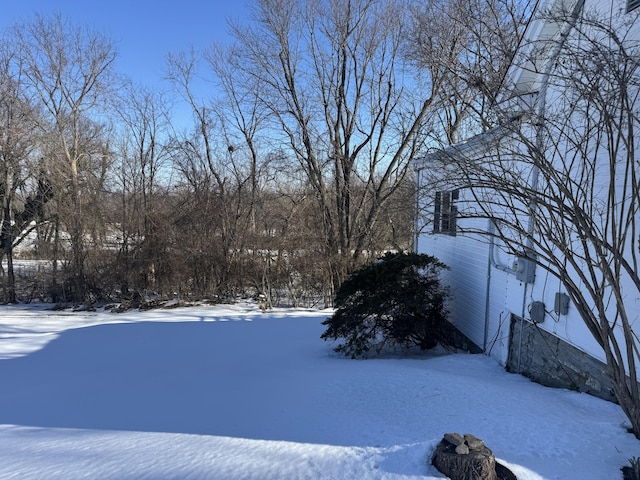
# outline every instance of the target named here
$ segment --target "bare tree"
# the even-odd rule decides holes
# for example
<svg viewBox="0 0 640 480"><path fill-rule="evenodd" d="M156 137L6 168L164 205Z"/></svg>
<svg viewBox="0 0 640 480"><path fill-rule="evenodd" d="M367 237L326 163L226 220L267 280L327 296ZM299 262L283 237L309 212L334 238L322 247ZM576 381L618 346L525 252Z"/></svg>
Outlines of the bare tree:
<svg viewBox="0 0 640 480"><path fill-rule="evenodd" d="M41 173L34 161L38 147L38 138L33 131L37 123L36 108L22 90L23 73L21 63L13 44L4 40L0 45L0 197L2 204L0 231L0 250L7 260L7 276L5 302L15 303L17 299L13 260L14 248L22 242L33 229L35 222L43 220L43 206L51 197L50 184Z"/></svg>
<svg viewBox="0 0 640 480"><path fill-rule="evenodd" d="M112 85L111 70L116 55L113 43L101 34L73 26L58 15L50 17L37 15L29 22L16 24L12 30L24 68L25 92L38 102L43 115L43 121L40 125L41 132L47 135L52 144L46 151L57 158L53 165L52 178L59 177L63 183L56 187L57 202L59 209L68 199L68 208L61 219L70 237L71 251L71 271L74 278L74 296L82 298L85 286L85 227L81 213L85 207L82 192L85 172L91 171L94 161L104 159L104 146L102 125L96 121L99 107L106 97ZM93 111L96 115L93 120L88 117Z"/></svg>
<svg viewBox="0 0 640 480"><path fill-rule="evenodd" d="M453 144L485 129L494 120L491 116L495 102L504 78L511 63L531 13L529 1L501 0L430 0L413 7L411 18L411 33L405 52L407 59L430 72L435 69L443 71L443 89L449 94L443 98L439 109L437 129L444 145Z"/></svg>
<svg viewBox="0 0 640 480"><path fill-rule="evenodd" d="M203 54L208 77L219 83L221 95L219 99L201 99L196 97L193 85L196 79L196 68L200 67L195 52L169 56L169 77L191 109L194 121L194 131L179 135L174 139L175 163L180 177L186 181L194 197L200 197L198 204L206 205L207 223L198 227L207 236L203 240L207 250L215 249L214 261L217 280L215 290L224 290L228 293L246 282L247 264L264 262L261 233L257 228L257 211L260 200L260 190L265 186L262 179L268 158L260 153L260 142L257 136L266 115L258 100L258 91L245 92L244 78L233 71L229 52L213 46Z"/></svg>
<svg viewBox="0 0 640 480"><path fill-rule="evenodd" d="M157 270L166 251L166 245L161 245L168 227L163 224L162 205L166 200L165 191L166 177L170 167L169 162L168 144L170 131L168 102L162 94L144 87L128 84L118 102L117 108L121 126L120 159L117 176L121 196L120 215L116 222L120 225L121 240L119 248L120 257L121 285L125 295L130 286L139 289L157 289Z"/></svg>
<svg viewBox="0 0 640 480"><path fill-rule="evenodd" d="M481 158L458 153L443 156L448 167L456 172L457 180L451 184L463 188L469 203L459 202L459 217L488 218L495 224L495 234L514 255L526 256L559 280L592 336L603 349L616 398L629 419L635 434L640 438L640 391L637 375L639 347L634 325L638 317L636 300L640 294L640 283L638 257L640 198L640 166L636 155L640 140L635 133L640 126L638 111L640 88L640 43L637 36L637 14L610 16L610 12L582 11L583 3L572 11L545 12L542 18L566 28L559 37L532 46L524 68L540 65L541 52L557 51L543 78L538 98L529 114L495 129L491 134L500 146ZM488 233L467 228L466 233Z"/></svg>
<svg viewBox="0 0 640 480"><path fill-rule="evenodd" d="M303 171L317 203L317 217L320 221L325 261L335 287L361 258L379 216L407 174L411 158L422 148L433 107L440 92L443 70L434 68L422 84L401 61L400 51L403 39L403 25L407 15L403 2L379 2L367 0L297 2L291 1L259 0L254 5L255 23L249 26L237 25L233 29L237 42L233 68L250 80L248 88L259 86L261 104L270 114L270 136L287 147Z"/></svg>
<svg viewBox="0 0 640 480"><path fill-rule="evenodd" d="M197 224L190 242L189 254L187 264L192 266L201 289L208 290L216 294L229 287L229 278L233 257L237 252L235 245L236 236L235 223L236 217L232 212L233 208L228 201L234 186L230 185L227 167L233 155L233 147L225 143L219 134L216 114L210 103L196 96L193 85L196 80L198 61L195 51L173 54L168 57L168 77L178 92L186 102L193 116L193 130L185 132L178 132L172 142L172 156L174 166L181 180L183 193L188 194L184 201L184 216L181 223L183 229L190 220ZM205 266L202 259L207 259Z"/></svg>
<svg viewBox="0 0 640 480"><path fill-rule="evenodd" d="M203 57L213 76L214 81L218 83L220 94L215 105L215 112L220 135L227 144L232 181L236 192L236 199L234 211L237 218L237 248L245 254L248 271L241 274L267 297L267 303L271 302L269 278L266 274L274 252L267 247L270 242L269 225L264 225L263 220L268 214L265 210L265 197L268 181L272 179L271 160L272 156L267 152L271 145L265 139L265 133L269 112L261 102L262 88L253 76L235 68L235 59L237 55L235 48L218 44L213 45L204 52Z"/></svg>

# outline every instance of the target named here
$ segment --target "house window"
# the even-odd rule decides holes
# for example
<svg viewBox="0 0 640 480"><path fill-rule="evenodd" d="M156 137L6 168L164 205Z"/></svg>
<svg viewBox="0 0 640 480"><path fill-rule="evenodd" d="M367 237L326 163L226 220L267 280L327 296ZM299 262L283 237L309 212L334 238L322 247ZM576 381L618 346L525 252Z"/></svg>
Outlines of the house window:
<svg viewBox="0 0 640 480"><path fill-rule="evenodd" d="M450 191L440 191L435 193L433 229L434 233L441 233L456 236L456 227L457 207L454 205L460 195L458 189Z"/></svg>
<svg viewBox="0 0 640 480"><path fill-rule="evenodd" d="M640 7L640 0L627 0L626 11L628 13Z"/></svg>

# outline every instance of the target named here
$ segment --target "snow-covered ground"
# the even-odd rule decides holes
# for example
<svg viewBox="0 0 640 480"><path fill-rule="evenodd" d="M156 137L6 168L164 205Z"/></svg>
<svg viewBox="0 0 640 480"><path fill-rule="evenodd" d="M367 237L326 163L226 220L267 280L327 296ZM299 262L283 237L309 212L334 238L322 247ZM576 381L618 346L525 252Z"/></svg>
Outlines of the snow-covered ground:
<svg viewBox="0 0 640 480"><path fill-rule="evenodd" d="M491 359L481 355L451 354L421 358L353 360L338 357L320 337L328 311L275 310L263 315L252 305L183 308L121 314L53 312L42 306L0 306L0 479L290 479L444 479L430 464L430 455L445 432L471 433L483 439L499 460L521 479L608 480L621 478L620 469L631 457L640 456L640 442L625 430L626 420L619 407L584 394L546 388L505 371Z"/></svg>

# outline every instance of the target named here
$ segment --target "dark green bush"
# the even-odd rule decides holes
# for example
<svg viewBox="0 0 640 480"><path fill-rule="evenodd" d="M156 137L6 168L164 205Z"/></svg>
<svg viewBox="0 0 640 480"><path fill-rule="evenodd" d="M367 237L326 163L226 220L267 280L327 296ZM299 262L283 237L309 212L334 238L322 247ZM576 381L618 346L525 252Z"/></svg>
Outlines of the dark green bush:
<svg viewBox="0 0 640 480"><path fill-rule="evenodd" d="M440 283L439 272L447 267L433 256L411 253L388 253L377 262L363 267L341 285L336 295L334 315L322 323L328 327L321 337L326 340L344 340L334 350L353 358L366 356L372 348L378 353L387 348L399 347L404 349L419 348L423 350L431 349L440 343L447 344L445 324L447 312L444 305L449 291Z"/></svg>

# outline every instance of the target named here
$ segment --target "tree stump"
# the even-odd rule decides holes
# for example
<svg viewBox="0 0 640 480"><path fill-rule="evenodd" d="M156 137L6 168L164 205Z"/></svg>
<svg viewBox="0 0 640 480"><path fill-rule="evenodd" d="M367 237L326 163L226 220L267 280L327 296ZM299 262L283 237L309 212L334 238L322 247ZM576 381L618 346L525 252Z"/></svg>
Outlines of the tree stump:
<svg viewBox="0 0 640 480"><path fill-rule="evenodd" d="M482 441L469 434L462 436L458 434L445 434L443 440L438 444L432 458L432 463L439 471L453 480L498 480L495 457Z"/></svg>

